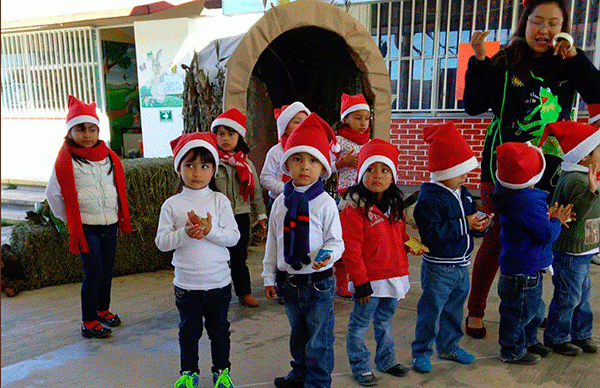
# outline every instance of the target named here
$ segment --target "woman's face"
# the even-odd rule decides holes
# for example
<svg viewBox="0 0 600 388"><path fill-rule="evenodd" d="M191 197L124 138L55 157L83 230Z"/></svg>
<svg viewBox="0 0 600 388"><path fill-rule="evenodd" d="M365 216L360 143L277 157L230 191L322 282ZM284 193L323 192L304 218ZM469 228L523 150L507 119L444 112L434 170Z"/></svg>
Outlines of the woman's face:
<svg viewBox="0 0 600 388"><path fill-rule="evenodd" d="M534 56L539 57L543 55L550 49L552 49L552 40L557 33L561 32L563 24L563 15L559 6L555 3L541 4L534 9L527 19L525 34L526 41L530 49L534 52Z"/></svg>

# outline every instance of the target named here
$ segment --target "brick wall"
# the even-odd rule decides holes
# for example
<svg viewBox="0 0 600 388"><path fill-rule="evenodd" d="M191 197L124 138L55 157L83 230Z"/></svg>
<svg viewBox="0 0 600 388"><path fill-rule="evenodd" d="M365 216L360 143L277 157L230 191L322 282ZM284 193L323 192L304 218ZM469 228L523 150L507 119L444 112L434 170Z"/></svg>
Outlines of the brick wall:
<svg viewBox="0 0 600 388"><path fill-rule="evenodd" d="M480 163L486 129L492 118L462 118L392 119L390 133L390 141L401 150L399 164L398 177L400 185L413 186L418 186L422 183L430 180L430 176L427 170L427 145L423 138L423 127L440 124L452 121L475 153ZM471 189L479 189L480 169L479 167L468 174L465 186ZM587 118L579 118L579 122L587 123Z"/></svg>

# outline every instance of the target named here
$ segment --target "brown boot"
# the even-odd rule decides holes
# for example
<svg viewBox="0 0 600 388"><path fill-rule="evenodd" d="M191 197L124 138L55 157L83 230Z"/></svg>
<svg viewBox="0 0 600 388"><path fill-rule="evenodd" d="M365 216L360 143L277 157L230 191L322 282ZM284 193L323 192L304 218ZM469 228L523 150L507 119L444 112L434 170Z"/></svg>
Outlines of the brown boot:
<svg viewBox="0 0 600 388"><path fill-rule="evenodd" d="M249 295L244 295L239 297L239 299L240 303L248 307L257 307L258 305L257 301L255 299L252 295L248 294Z"/></svg>

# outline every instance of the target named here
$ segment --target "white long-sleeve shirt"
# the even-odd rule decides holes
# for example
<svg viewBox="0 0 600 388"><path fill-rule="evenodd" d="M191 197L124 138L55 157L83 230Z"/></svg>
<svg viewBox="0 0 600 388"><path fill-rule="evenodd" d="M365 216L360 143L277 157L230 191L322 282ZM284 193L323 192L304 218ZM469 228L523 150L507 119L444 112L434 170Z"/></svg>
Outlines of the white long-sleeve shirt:
<svg viewBox="0 0 600 388"><path fill-rule="evenodd" d="M270 148L266 156L260 175L260 184L269 191L269 196L274 199L282 193L284 189L284 183L282 180L283 172L281 169L281 160L285 151L280 143L277 144Z"/></svg>
<svg viewBox="0 0 600 388"><path fill-rule="evenodd" d="M318 271L328 270L341 256L344 250L344 245L339 214L335 201L328 193L324 192L309 202L309 255L313 260L320 249L332 250L331 259L326 266ZM265 287L275 285L275 279L276 269L293 274L306 274L316 272L310 265L305 265L297 271L284 261L284 235L283 228L284 220L287 209L284 204L285 195L280 195L274 202L269 220L268 236L266 242L262 276ZM299 191L306 191L311 186L304 186L294 188Z"/></svg>
<svg viewBox="0 0 600 388"><path fill-rule="evenodd" d="M224 287L231 283L231 276L228 264L230 257L227 247L233 246L238 242L240 235L229 200L225 195L211 190L208 186L202 189L196 190L184 187L182 192L167 199L162 206L159 221L155 242L159 250L166 252L174 249L172 264L175 268L173 284L180 288L188 290L207 290ZM185 230L185 226L188 218L187 213L192 209L197 215L204 218L210 212L212 219L211 231L200 240L189 237Z"/></svg>

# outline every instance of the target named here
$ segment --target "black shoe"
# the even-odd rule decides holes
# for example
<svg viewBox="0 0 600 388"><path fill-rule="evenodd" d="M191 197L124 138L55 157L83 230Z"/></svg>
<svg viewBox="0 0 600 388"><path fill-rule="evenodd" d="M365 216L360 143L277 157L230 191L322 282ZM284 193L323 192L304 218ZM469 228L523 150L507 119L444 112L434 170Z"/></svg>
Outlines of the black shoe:
<svg viewBox="0 0 600 388"><path fill-rule="evenodd" d="M582 349L577 346L573 345L571 342L562 342L564 343L557 344L553 344L550 346L554 352L562 355L569 356L575 356L579 355L582 351Z"/></svg>
<svg viewBox="0 0 600 388"><path fill-rule="evenodd" d="M539 355L531 353L527 351L524 356L519 359L515 360L501 360L507 363L509 363L521 365L533 365L537 363L541 358Z"/></svg>
<svg viewBox="0 0 600 388"><path fill-rule="evenodd" d="M546 357L552 350L551 348L545 346L538 342L538 343L532 346L527 347L527 350L529 353L536 354L542 357Z"/></svg>
<svg viewBox="0 0 600 388"><path fill-rule="evenodd" d="M304 380L287 378L288 377L279 377L274 379L274 385L278 388L303 388L304 384Z"/></svg>
<svg viewBox="0 0 600 388"><path fill-rule="evenodd" d="M122 322L121 321L118 315L110 313L108 313L103 316L102 316L98 314L97 320L101 323L111 327L115 327L120 326Z"/></svg>
<svg viewBox="0 0 600 388"><path fill-rule="evenodd" d="M373 373L374 372L366 372L366 373L359 375L354 376L354 378L358 383L359 385L368 387L377 385L377 379Z"/></svg>
<svg viewBox="0 0 600 388"><path fill-rule="evenodd" d="M390 374L396 377L401 377L407 374L409 370L410 369L398 363L387 370L384 372Z"/></svg>
<svg viewBox="0 0 600 388"><path fill-rule="evenodd" d="M590 338L582 340L571 340L571 343L576 346L582 349L583 352L588 353L596 353L597 351L597 346L595 342Z"/></svg>
<svg viewBox="0 0 600 388"><path fill-rule="evenodd" d="M480 328L473 328L468 326L468 316L465 320L465 330L466 334L475 339L482 339L486 336L487 332L486 328L484 326Z"/></svg>
<svg viewBox="0 0 600 388"><path fill-rule="evenodd" d="M105 338L109 336L112 330L108 328L106 328L99 323L97 323L93 328L89 329L82 325L81 329L82 335L83 337L88 338Z"/></svg>

